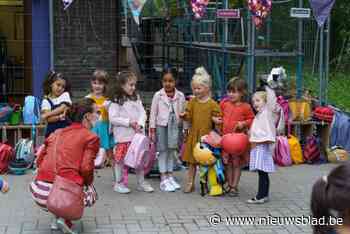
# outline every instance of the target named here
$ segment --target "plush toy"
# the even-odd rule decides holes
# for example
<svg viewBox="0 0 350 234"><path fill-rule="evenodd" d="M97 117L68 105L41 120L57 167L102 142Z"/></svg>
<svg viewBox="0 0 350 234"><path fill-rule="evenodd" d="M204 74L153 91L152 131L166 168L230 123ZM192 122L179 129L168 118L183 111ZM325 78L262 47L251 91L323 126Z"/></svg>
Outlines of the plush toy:
<svg viewBox="0 0 350 234"><path fill-rule="evenodd" d="M213 147L211 145L201 142L196 145L193 152L194 157L200 165L200 178L201 190L201 194L203 197L207 191L211 196L217 196L223 194L222 183L223 185L224 179L223 168L221 158L221 149ZM207 139L206 135L203 139Z"/></svg>

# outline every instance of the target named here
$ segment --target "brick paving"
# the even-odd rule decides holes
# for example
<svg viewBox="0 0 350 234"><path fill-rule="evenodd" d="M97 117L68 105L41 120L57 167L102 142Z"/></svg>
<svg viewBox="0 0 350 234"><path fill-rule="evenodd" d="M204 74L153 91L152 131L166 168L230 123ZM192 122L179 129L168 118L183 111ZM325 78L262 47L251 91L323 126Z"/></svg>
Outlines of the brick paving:
<svg viewBox="0 0 350 234"><path fill-rule="evenodd" d="M270 202L262 205L249 205L244 202L255 195L257 187L257 174L247 171L243 172L240 185L240 196L235 198L224 196L218 197L200 196L198 186L196 192L191 194L185 194L180 191L172 193L159 192L159 178L151 178L150 181L156 190L153 194L148 194L136 191L135 175L130 175L130 187L133 192L125 196L112 191L112 172L110 168L96 171L95 184L101 198L94 207L85 209L84 217L79 221L75 222L75 229L84 234L155 233L161 234L170 233L191 233L195 234L208 233L241 233L264 234L272 233L283 234L311 233L311 226L286 225L282 226L246 225L227 225L223 223L215 226L209 224L208 218L214 214L218 214L222 217L230 216L251 217L265 217L269 216L282 217L309 215L309 201L312 185L317 178L328 173L335 166L330 164L324 165L303 165L280 169L270 177L271 185ZM61 232L49 230L52 217L35 206L28 191L28 185L33 177L30 173L24 176L4 176L11 183L11 191L5 195L0 195L0 234L55 234ZM175 172L180 182L184 179L184 171Z"/></svg>

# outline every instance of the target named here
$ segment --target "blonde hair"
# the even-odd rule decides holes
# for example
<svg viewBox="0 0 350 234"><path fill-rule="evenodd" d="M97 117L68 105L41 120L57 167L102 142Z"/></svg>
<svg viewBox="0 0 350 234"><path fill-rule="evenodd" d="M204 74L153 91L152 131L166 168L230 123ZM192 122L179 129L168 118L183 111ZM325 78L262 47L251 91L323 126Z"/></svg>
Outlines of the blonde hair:
<svg viewBox="0 0 350 234"><path fill-rule="evenodd" d="M253 97L257 97L263 99L266 103L267 101L267 93L264 91L258 91L254 93Z"/></svg>
<svg viewBox="0 0 350 234"><path fill-rule="evenodd" d="M194 83L202 85L208 87L210 90L212 85L211 78L211 77L208 73L204 67L200 67L195 70L195 73L192 78L192 83Z"/></svg>

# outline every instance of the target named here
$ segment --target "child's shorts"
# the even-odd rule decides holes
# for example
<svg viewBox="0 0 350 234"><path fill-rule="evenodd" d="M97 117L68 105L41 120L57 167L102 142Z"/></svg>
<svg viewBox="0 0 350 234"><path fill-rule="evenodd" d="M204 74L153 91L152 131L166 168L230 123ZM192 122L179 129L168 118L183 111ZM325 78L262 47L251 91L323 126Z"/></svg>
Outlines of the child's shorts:
<svg viewBox="0 0 350 234"><path fill-rule="evenodd" d="M94 127L92 129L93 132L99 137L100 141L100 147L106 150L113 149L113 148L115 144L113 136L109 132L109 123L104 121L98 121Z"/></svg>

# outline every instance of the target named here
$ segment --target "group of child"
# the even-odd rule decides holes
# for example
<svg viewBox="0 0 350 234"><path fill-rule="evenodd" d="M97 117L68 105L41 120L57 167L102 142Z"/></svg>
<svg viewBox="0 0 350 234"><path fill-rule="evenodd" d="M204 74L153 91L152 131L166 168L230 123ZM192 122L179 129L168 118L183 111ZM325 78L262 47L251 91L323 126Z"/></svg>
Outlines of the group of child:
<svg viewBox="0 0 350 234"><path fill-rule="evenodd" d="M193 156L193 148L199 142L201 138L215 128L223 134L235 132L244 132L250 135L251 150L241 155L231 155L223 153L228 192L232 196L238 196L238 186L241 174L241 168L249 163L250 169L259 171L259 187L257 196L246 202L253 203L263 203L268 200L269 186L269 173L275 170L272 158L273 145L276 137L276 122L279 111L274 91L266 86L266 92L255 92L252 100L256 115L247 101L247 86L244 80L236 78L229 81L227 87L227 95L219 104L211 98L212 81L210 76L204 68L200 67L196 70L191 82L193 97L186 103L185 95L176 88L176 76L171 69L165 70L162 75L162 89L155 93L153 97L149 121L149 138L155 143L158 154L158 164L161 175L160 190L170 192L182 188L173 175L174 161L176 152L179 147L182 134L185 144L182 160L187 163L188 168L187 181L184 187L184 193L194 192L194 186L197 164ZM92 74L91 85L91 93L85 97L94 99L100 110L100 119L94 127L93 131L100 137L101 147L97 157L96 165L101 165L108 155L113 158L113 168L115 178L114 191L121 193L129 193L128 182L128 168L124 164L124 159L134 135L138 133L145 133L145 127L147 116L139 95L136 91L137 76L132 72L128 71L119 72L114 80L109 83L108 74L102 70L97 70ZM61 73L51 72L44 83L44 92L45 96L42 105L42 119L48 123L46 137L55 130L67 126L70 121L65 117L71 104L69 84ZM144 179L144 173L142 169L137 169L136 174L139 190L151 193L154 189ZM183 133L179 132L182 127Z"/></svg>

